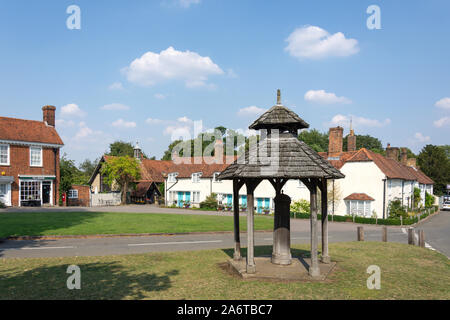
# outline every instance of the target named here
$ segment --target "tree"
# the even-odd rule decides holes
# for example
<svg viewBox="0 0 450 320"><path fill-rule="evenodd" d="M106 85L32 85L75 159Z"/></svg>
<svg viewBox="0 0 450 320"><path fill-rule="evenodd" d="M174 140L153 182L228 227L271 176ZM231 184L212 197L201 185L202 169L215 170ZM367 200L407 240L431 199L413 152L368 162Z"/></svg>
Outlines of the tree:
<svg viewBox="0 0 450 320"><path fill-rule="evenodd" d="M414 208L418 208L421 200L421 192L419 188L415 187L413 191L413 198Z"/></svg>
<svg viewBox="0 0 450 320"><path fill-rule="evenodd" d="M161 160L172 160L172 154L174 147L183 141L181 140L175 140L169 145L167 150L165 151L163 156Z"/></svg>
<svg viewBox="0 0 450 320"><path fill-rule="evenodd" d="M98 159L93 161L89 160L90 159L85 159L78 167L85 179L86 183L87 183L95 170L99 161Z"/></svg>
<svg viewBox="0 0 450 320"><path fill-rule="evenodd" d="M74 184L85 184L85 179L82 173L76 166L74 160L67 159L67 155L68 154L64 153L60 160L60 184L59 188L60 194L68 192Z"/></svg>
<svg viewBox="0 0 450 320"><path fill-rule="evenodd" d="M339 181L329 180L327 180L327 194L328 206L331 207L332 214L335 214L334 213L333 209L337 207L339 203L342 199L342 192L340 186Z"/></svg>
<svg viewBox="0 0 450 320"><path fill-rule="evenodd" d="M140 167L139 163L135 158L127 156L118 157L112 158L105 162L102 167L101 172L104 176L106 181L110 185L114 183L114 182L118 184L122 192L122 203L125 204L126 202L126 194L128 190L129 185L133 182L139 180L141 176L140 171Z"/></svg>
<svg viewBox="0 0 450 320"><path fill-rule="evenodd" d="M389 202L388 209L389 214L389 218L399 218L400 216L405 219L408 217L406 207L401 204L401 200L400 199L396 199L394 200Z"/></svg>
<svg viewBox="0 0 450 320"><path fill-rule="evenodd" d="M304 142L309 146L315 150L317 152L326 152L328 151L328 147L329 137L327 133L320 133L317 129L314 129L310 130L302 130L298 136L298 139Z"/></svg>
<svg viewBox="0 0 450 320"><path fill-rule="evenodd" d="M379 153L384 155L385 153L381 141L377 138L373 137L369 135L356 135L356 150L358 150L362 148L365 148L374 152ZM343 140L343 150L347 150L347 135Z"/></svg>
<svg viewBox="0 0 450 320"><path fill-rule="evenodd" d="M427 192L425 194L425 207L428 208L432 207L434 205L435 201L435 197Z"/></svg>
<svg viewBox="0 0 450 320"><path fill-rule="evenodd" d="M111 156L116 156L120 157L125 156L133 157L134 155L134 148L132 144L128 142L120 141L116 141L112 143L111 143L109 147L111 151L107 154Z"/></svg>
<svg viewBox="0 0 450 320"><path fill-rule="evenodd" d="M433 145L426 145L421 151L417 159L417 163L421 170L429 177L435 182L434 187L434 195L441 195L445 193L447 183L450 184L450 159L446 153L445 148Z"/></svg>

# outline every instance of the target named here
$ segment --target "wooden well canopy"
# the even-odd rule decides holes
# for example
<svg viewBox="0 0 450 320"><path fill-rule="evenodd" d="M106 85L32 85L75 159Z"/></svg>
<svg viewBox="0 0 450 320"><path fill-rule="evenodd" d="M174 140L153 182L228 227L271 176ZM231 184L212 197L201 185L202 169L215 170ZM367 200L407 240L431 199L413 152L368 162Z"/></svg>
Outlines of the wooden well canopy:
<svg viewBox="0 0 450 320"><path fill-rule="evenodd" d="M239 227L239 189L246 184L248 205L247 214L247 272L252 273L256 272L254 257L254 191L262 180L267 179L273 186L276 192L275 202L274 237L272 263L284 265L291 263L290 244L290 214L289 210L290 198L282 193L283 186L290 179L300 180L306 185L310 192L311 218L311 264L309 270L310 275L315 276L320 275L318 262L317 205L317 188L321 189L322 203L322 261L328 263L330 259L328 252L327 203L327 180L344 178L343 174L324 159L315 151L298 138L298 129L309 128L309 125L295 113L281 104L280 90L277 92L277 104L260 116L249 128L257 130L264 130L260 141L250 146L249 151L224 170L217 178L223 180L233 180L234 222L234 228L235 246L234 259L241 259Z"/></svg>

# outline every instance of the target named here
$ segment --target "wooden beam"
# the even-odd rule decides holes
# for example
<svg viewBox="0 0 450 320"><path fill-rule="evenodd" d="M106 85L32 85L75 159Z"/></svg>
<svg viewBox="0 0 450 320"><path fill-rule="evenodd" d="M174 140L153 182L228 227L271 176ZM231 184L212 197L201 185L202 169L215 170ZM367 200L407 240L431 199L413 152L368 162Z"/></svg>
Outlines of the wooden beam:
<svg viewBox="0 0 450 320"><path fill-rule="evenodd" d="M234 220L234 240L235 244L234 253L234 260L241 260L240 241L240 235L239 214L239 192L240 188L239 186L240 182L238 179L234 179L233 182L233 198ZM243 182L241 185L242 186Z"/></svg>
<svg viewBox="0 0 450 320"><path fill-rule="evenodd" d="M328 209L327 186L327 181L324 177L320 182L321 186L320 185L321 193L321 219L322 229L321 227L322 235L322 254L321 261L324 263L330 263L331 261L329 254L328 247Z"/></svg>
<svg viewBox="0 0 450 320"><path fill-rule="evenodd" d="M254 191L257 185L256 181L248 180L246 181L247 193L247 263L246 267L247 273L256 273L256 267L254 259Z"/></svg>
<svg viewBox="0 0 450 320"><path fill-rule="evenodd" d="M311 243L311 262L309 268L309 272L310 276L315 277L320 276L320 272L318 258L318 245L317 222L317 189L318 181L315 179L311 179L310 186L311 186L310 193L310 207L311 215L310 213Z"/></svg>

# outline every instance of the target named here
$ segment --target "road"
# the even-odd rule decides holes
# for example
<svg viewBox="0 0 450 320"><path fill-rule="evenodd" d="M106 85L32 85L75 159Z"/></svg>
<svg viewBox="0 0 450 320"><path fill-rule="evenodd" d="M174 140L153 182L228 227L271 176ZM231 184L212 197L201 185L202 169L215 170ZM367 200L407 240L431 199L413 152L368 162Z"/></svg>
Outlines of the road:
<svg viewBox="0 0 450 320"><path fill-rule="evenodd" d="M131 237L85 238L60 239L52 240L32 240L16 241L10 240L0 243L0 258L66 257L75 256L95 256L160 252L201 250L234 248L233 233L210 233L206 234L174 235L170 236L163 235L153 236ZM416 229L424 229L428 245L450 257L450 212L443 212L418 225ZM356 241L356 231L358 224L329 222L329 242ZM309 243L309 221L301 219L291 219L291 243L296 244ZM388 227L388 241L393 242L407 243L407 234L405 228L395 227ZM365 241L381 241L382 226L364 225ZM272 245L272 232L255 232L255 245ZM241 246L246 247L246 233L241 233Z"/></svg>

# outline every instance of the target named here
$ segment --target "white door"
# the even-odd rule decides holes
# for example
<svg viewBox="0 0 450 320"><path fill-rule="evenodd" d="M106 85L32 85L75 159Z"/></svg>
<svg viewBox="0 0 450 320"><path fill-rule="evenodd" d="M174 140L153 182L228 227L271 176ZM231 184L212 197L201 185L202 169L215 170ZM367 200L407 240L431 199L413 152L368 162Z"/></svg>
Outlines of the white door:
<svg viewBox="0 0 450 320"><path fill-rule="evenodd" d="M9 184L0 184L0 201L4 203L7 206L11 206L11 185Z"/></svg>

